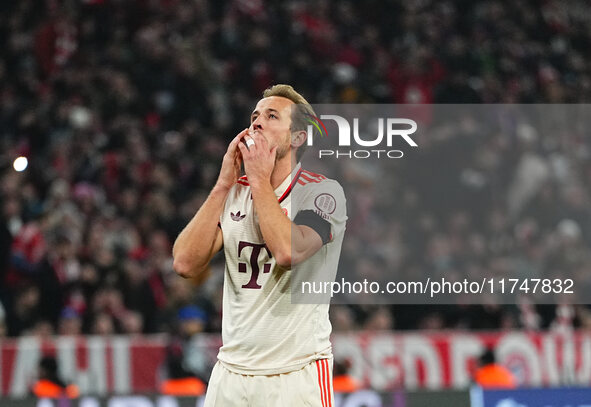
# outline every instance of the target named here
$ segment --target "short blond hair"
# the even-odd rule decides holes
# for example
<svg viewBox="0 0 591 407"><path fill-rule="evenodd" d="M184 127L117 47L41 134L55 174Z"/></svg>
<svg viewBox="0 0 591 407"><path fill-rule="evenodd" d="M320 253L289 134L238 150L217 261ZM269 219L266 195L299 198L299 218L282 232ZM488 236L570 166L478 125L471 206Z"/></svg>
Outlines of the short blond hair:
<svg viewBox="0 0 591 407"><path fill-rule="evenodd" d="M316 116L315 112L307 100L290 85L284 84L278 84L266 89L263 93L263 98L274 96L284 97L290 100L298 106L293 110L292 115L291 131L307 131L308 124L311 118ZM307 142L304 142L298 149L296 153L296 158L299 163L307 147Z"/></svg>

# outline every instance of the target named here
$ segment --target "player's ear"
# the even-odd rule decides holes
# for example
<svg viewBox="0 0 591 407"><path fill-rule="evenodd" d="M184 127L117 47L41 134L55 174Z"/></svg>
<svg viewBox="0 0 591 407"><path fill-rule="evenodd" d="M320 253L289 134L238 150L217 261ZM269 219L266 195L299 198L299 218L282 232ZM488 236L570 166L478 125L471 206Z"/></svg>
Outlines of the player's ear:
<svg viewBox="0 0 591 407"><path fill-rule="evenodd" d="M307 138L307 132L303 130L299 131L296 131L291 133L291 146L296 148L299 147L306 142Z"/></svg>

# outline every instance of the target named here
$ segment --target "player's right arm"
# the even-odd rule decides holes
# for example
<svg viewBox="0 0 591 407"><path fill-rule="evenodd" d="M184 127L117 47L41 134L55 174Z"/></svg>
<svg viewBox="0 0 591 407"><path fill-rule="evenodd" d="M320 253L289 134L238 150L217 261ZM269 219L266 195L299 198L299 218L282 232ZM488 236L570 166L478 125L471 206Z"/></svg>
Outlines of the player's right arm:
<svg viewBox="0 0 591 407"><path fill-rule="evenodd" d="M246 134L247 128L232 140L224 156L218 180L204 203L177 238L173 247L173 267L177 274L185 278L195 278L205 271L214 255L222 248L223 242L222 232L218 225L218 221L222 212L228 193L240 175L242 160L238 144Z"/></svg>

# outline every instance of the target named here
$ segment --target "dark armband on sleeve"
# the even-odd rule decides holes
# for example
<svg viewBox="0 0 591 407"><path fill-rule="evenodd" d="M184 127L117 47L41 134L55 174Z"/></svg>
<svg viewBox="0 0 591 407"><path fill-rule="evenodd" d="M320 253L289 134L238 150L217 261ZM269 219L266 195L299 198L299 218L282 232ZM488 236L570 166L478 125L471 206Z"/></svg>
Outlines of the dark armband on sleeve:
<svg viewBox="0 0 591 407"><path fill-rule="evenodd" d="M321 238L323 244L330 242L331 236L331 226L329 222L321 217L316 213L312 210L299 211L294 220L294 223L300 225L304 225L309 227L316 231Z"/></svg>

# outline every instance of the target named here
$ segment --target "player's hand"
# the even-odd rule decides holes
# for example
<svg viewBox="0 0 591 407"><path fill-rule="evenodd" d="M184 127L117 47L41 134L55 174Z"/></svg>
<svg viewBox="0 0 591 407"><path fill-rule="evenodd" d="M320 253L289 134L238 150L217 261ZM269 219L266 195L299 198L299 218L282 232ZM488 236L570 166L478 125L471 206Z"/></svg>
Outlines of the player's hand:
<svg viewBox="0 0 591 407"><path fill-rule="evenodd" d="M261 182L270 182L271 177L275 164L277 150L277 146L270 148L266 138L258 132L254 131L249 131L244 137L245 143L239 143L239 148L242 154L246 174L251 185Z"/></svg>
<svg viewBox="0 0 591 407"><path fill-rule="evenodd" d="M238 147L244 137L247 133L249 129L245 129L237 135L231 142L223 158L222 165L216 184L216 186L227 189L230 189L241 175L241 170L242 156L241 151Z"/></svg>

